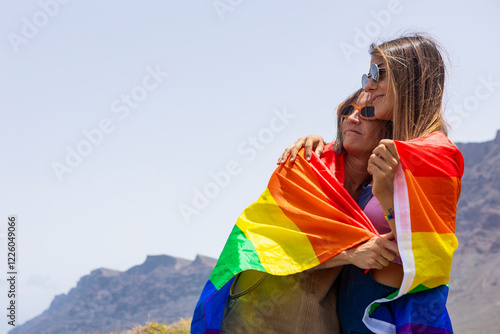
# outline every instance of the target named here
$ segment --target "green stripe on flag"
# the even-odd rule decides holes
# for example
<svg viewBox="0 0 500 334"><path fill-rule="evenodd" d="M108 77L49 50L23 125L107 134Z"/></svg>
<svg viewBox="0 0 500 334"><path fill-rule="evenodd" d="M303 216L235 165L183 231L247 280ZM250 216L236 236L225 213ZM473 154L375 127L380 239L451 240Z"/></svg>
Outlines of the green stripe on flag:
<svg viewBox="0 0 500 334"><path fill-rule="evenodd" d="M216 265L210 277L210 280L216 289L220 289L225 284L233 277L242 271L251 269L259 271L266 272L265 268L261 264L255 248L253 244L245 235L238 226L235 225L228 239Z"/></svg>

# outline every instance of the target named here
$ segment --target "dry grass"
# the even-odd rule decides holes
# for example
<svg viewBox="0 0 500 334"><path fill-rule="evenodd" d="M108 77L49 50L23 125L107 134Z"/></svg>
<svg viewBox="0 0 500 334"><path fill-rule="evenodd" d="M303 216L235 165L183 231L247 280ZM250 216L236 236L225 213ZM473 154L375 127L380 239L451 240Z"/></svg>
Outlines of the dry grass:
<svg viewBox="0 0 500 334"><path fill-rule="evenodd" d="M182 318L178 321L170 324L162 323L151 322L147 323L143 326L139 325L135 327L130 330L107 333L110 334L189 334L190 330L191 318L187 319Z"/></svg>

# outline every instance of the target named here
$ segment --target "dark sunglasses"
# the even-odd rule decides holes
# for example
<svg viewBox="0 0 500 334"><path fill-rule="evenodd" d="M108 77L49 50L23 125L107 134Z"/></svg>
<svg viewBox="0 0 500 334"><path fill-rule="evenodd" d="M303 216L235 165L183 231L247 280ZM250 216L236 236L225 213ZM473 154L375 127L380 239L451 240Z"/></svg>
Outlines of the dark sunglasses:
<svg viewBox="0 0 500 334"><path fill-rule="evenodd" d="M372 64L370 68L370 72L367 74L363 74L362 79L362 88L364 89L367 84L371 78L374 82L378 82L378 81L380 78L380 74L386 73L384 69L379 69L378 65L376 64Z"/></svg>
<svg viewBox="0 0 500 334"><path fill-rule="evenodd" d="M360 118L367 120L374 120L378 119L375 116L374 108L375 107L366 105L360 106L357 105L352 103L348 105L344 106L343 102L338 106L337 115L343 118L348 118L355 110L359 110L360 112Z"/></svg>

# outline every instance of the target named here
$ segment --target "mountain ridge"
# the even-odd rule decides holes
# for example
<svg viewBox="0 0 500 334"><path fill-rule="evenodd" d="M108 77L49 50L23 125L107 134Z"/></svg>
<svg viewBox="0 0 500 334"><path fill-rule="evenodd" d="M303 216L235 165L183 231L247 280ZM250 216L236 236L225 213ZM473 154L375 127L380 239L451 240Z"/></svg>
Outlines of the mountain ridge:
<svg viewBox="0 0 500 334"><path fill-rule="evenodd" d="M8 334L35 334L78 333L78 331L93 333L97 331L104 332L129 329L138 324L143 324L151 320L173 322L182 317L191 317L194 307L202 289L217 261L209 257L199 255L192 261L166 255L149 255L142 264L134 266L123 272L111 269L103 268L95 269L88 275L83 276L74 287L68 293L55 296L48 309L38 316L11 330Z"/></svg>
<svg viewBox="0 0 500 334"><path fill-rule="evenodd" d="M500 329L500 320L496 314L500 305L500 291L498 287L500 283L500 248L500 129L493 140L481 143L456 143L465 160L465 171L462 180L462 193L458 203L458 207L456 223L456 235L459 241L459 245L454 256L450 282L450 292L447 305L455 330L460 333L491 333L493 329Z"/></svg>

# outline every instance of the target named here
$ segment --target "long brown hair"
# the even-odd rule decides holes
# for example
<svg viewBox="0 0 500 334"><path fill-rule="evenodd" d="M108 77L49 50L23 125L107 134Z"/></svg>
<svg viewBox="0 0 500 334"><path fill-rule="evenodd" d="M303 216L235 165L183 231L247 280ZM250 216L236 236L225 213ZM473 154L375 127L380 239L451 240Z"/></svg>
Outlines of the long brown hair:
<svg viewBox="0 0 500 334"><path fill-rule="evenodd" d="M335 144L333 150L337 153L341 153L344 149L343 144L342 127L342 123L345 119L338 115L337 118L337 135L335 140ZM391 121L379 120L373 120L381 123L381 127L380 131L382 132L381 137L383 139L387 139L392 138L393 127ZM345 99L343 103L343 107L347 107L350 103L355 103L360 95L365 90L359 89L351 95Z"/></svg>
<svg viewBox="0 0 500 334"><path fill-rule="evenodd" d="M441 52L442 48L432 37L422 34L413 34L415 35L404 36L378 45L373 43L370 47L370 55L383 57L386 63L389 82L394 92L393 129L393 140L410 140L433 132L440 131L447 134L447 125L443 117L442 104L446 69Z"/></svg>

